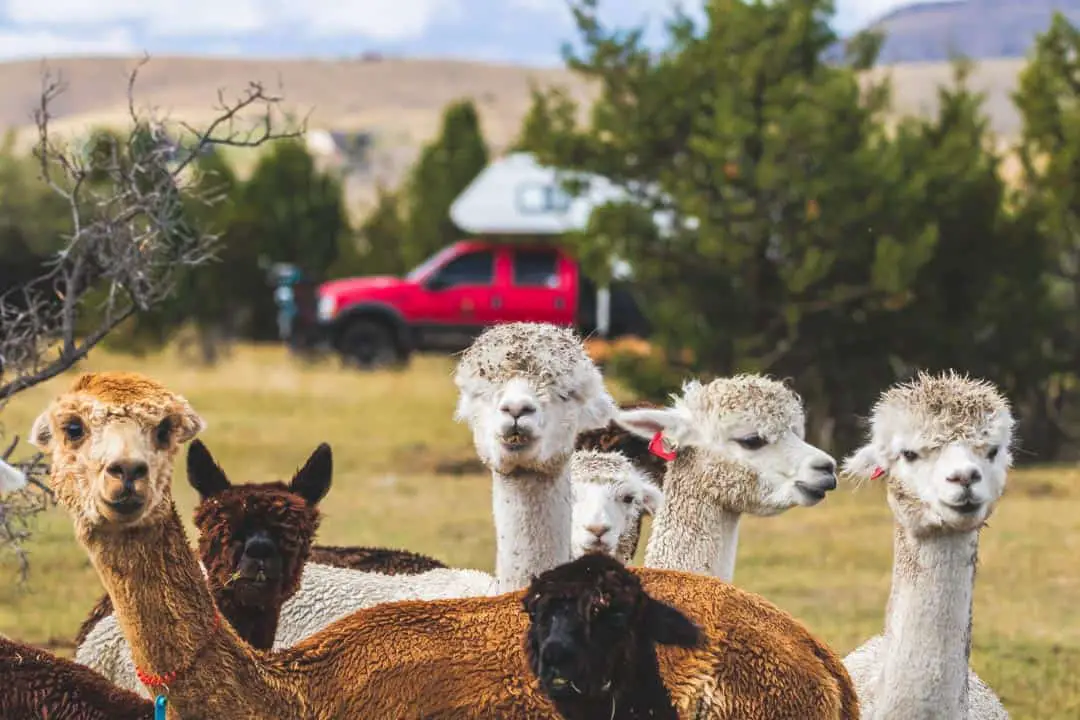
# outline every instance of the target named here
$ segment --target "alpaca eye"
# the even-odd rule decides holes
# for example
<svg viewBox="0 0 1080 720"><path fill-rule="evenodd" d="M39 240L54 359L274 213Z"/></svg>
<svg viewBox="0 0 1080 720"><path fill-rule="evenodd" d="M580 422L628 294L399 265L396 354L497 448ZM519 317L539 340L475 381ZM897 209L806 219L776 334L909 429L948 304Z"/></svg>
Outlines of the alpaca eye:
<svg viewBox="0 0 1080 720"><path fill-rule="evenodd" d="M620 498L621 502L628 505L634 503L634 496L631 494L625 494Z"/></svg>
<svg viewBox="0 0 1080 720"><path fill-rule="evenodd" d="M999 453L1000 447L998 446L994 446L988 451L987 456L988 460L993 461L995 460Z"/></svg>
<svg viewBox="0 0 1080 720"><path fill-rule="evenodd" d="M72 442L76 442L82 439L85 435L86 428L83 422L77 418L73 418L64 422L61 429L68 441Z"/></svg>
<svg viewBox="0 0 1080 720"><path fill-rule="evenodd" d="M173 427L171 419L165 419L154 429L154 438L158 445L163 446L167 445L171 438Z"/></svg>
<svg viewBox="0 0 1080 720"><path fill-rule="evenodd" d="M900 453L903 459L908 462L912 462L917 461L919 457L917 453L913 451L908 450L904 450Z"/></svg>
<svg viewBox="0 0 1080 720"><path fill-rule="evenodd" d="M739 445L748 450L756 450L765 446L767 442L764 438L757 434L753 434L742 438L738 438L735 440Z"/></svg>

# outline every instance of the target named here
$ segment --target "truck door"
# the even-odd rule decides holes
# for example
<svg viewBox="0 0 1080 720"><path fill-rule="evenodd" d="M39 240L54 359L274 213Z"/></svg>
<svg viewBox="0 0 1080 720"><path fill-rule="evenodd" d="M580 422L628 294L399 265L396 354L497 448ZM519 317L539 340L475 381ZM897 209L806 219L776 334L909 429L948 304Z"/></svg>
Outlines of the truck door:
<svg viewBox="0 0 1080 720"><path fill-rule="evenodd" d="M424 297L418 305L415 327L420 347L451 351L466 348L484 328L496 322L500 310L493 308L496 274L496 254L492 248L480 247L463 251L430 276L424 283Z"/></svg>
<svg viewBox="0 0 1080 720"><path fill-rule="evenodd" d="M574 319L576 294L576 264L557 249L544 247L514 247L511 252L512 261L510 286L504 294L502 316L505 321L547 322L559 325L573 325Z"/></svg>

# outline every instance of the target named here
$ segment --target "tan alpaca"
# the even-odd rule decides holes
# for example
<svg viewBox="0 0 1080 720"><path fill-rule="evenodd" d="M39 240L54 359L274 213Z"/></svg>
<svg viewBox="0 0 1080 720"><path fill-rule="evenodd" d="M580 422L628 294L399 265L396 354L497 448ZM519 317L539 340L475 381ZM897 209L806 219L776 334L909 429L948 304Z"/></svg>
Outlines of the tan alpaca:
<svg viewBox="0 0 1080 720"><path fill-rule="evenodd" d="M34 422L32 439L53 456L51 482L112 600L137 665L154 684L167 675L170 719L266 718L554 718L558 716L529 671L523 645L529 619L523 611L524 590L492 597L383 604L343 618L290 649L271 654L254 651L214 615L214 605L171 498L172 461L179 444L192 438L204 424L183 398L147 378L129 374L83 375ZM638 570L648 594L686 613L706 633L706 646L693 650L666 647L658 651L660 673L682 718L805 719L859 717L852 684L837 656L797 621L763 599L711 578L664 570Z"/></svg>

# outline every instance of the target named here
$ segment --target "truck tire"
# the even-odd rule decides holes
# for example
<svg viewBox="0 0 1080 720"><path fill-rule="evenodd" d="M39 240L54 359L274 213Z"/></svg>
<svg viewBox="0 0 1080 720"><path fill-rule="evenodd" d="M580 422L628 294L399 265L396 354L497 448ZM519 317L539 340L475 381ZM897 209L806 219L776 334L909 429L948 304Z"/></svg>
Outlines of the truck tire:
<svg viewBox="0 0 1080 720"><path fill-rule="evenodd" d="M342 332L339 342L339 348L345 364L363 370L400 366L404 360L389 325L374 319L357 319L349 323Z"/></svg>

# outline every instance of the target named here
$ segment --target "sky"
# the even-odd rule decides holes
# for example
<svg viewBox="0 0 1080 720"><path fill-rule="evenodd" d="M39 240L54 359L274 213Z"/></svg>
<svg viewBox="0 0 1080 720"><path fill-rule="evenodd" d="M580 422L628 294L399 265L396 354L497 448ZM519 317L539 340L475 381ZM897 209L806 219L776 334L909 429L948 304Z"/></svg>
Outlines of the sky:
<svg viewBox="0 0 1080 720"><path fill-rule="evenodd" d="M152 55L172 54L339 57L371 52L410 56L441 56L542 65L559 64L559 44L573 35L565 0L0 0L0 59L38 59L44 56L148 53ZM623 28L663 18L673 0L600 0L602 18ZM901 4L905 0L837 0L836 30L845 34ZM684 0L686 7L700 7L701 0Z"/></svg>

